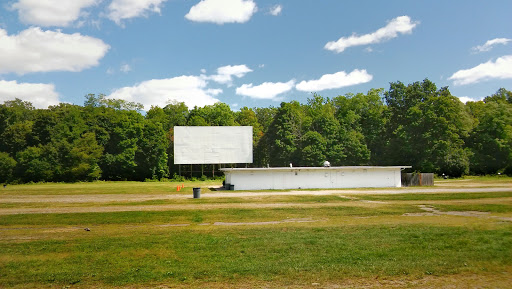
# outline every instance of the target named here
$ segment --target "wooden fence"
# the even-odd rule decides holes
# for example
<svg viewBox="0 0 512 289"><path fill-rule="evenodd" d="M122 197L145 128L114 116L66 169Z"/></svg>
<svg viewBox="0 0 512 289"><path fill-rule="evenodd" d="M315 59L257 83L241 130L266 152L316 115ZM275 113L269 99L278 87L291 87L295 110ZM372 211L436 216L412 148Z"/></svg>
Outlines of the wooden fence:
<svg viewBox="0 0 512 289"><path fill-rule="evenodd" d="M415 186L433 186L434 184L434 174L432 173L404 173L401 176L402 187Z"/></svg>

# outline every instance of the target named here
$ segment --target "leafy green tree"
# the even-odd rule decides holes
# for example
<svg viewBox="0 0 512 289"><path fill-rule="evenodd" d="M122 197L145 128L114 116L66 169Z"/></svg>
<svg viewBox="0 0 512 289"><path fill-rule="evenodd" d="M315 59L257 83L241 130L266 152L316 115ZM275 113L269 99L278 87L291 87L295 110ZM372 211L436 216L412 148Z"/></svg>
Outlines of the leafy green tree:
<svg viewBox="0 0 512 289"><path fill-rule="evenodd" d="M169 169L167 164L168 158L167 153L167 149L169 145L169 141L165 131L163 128L161 123L148 120L145 120L141 138L140 138L137 146L138 148L135 158L137 163L137 177L139 180L150 179L160 179L169 175Z"/></svg>
<svg viewBox="0 0 512 289"><path fill-rule="evenodd" d="M103 152L103 148L97 143L94 132L83 133L81 137L73 142L73 147L70 151L71 167L70 172L74 181L90 181L99 179L101 176L101 169L98 164Z"/></svg>
<svg viewBox="0 0 512 289"><path fill-rule="evenodd" d="M306 166L321 166L326 159L326 141L320 133L316 131L308 131L304 136L303 144L303 148L301 154L301 165Z"/></svg>
<svg viewBox="0 0 512 289"><path fill-rule="evenodd" d="M91 93L84 96L86 100L84 102L84 107L98 107L102 106L100 100L105 98L105 95L101 94L97 96L94 94Z"/></svg>
<svg viewBox="0 0 512 289"><path fill-rule="evenodd" d="M484 100L485 103L492 102L505 102L511 104L512 104L512 92L504 88L500 88L497 92L490 96L487 96Z"/></svg>
<svg viewBox="0 0 512 289"><path fill-rule="evenodd" d="M412 85L406 86L402 82L390 83L390 89L385 92L385 100L388 107L391 120L388 127L388 134L389 142L387 148L387 164L404 165L402 164L412 165L414 170L423 170L419 166L420 160L423 153L421 145L423 141L420 137L419 126L419 119L421 116L421 111L415 106L425 98L425 94L422 90L427 92L432 90L427 86L431 83L427 83L425 89L420 89L424 86L418 82Z"/></svg>
<svg viewBox="0 0 512 289"><path fill-rule="evenodd" d="M388 106L390 120L388 127L389 144L387 148L387 155L390 161L396 164L405 164L412 165L414 170L427 171L438 173L444 173L454 176L460 176L467 173L469 169L469 152L464 149L464 140L467 136L471 127L471 120L463 104L456 97L452 96L447 88L442 88L438 90L434 83L426 79L422 82L416 82L407 86L399 82L390 84L390 90L385 93L385 99Z"/></svg>
<svg viewBox="0 0 512 289"><path fill-rule="evenodd" d="M33 144L32 131L34 111L35 110L31 103L16 98L15 100L5 101L3 105L0 105L0 151L7 152L12 155L14 155L18 152Z"/></svg>
<svg viewBox="0 0 512 289"><path fill-rule="evenodd" d="M32 120L33 116L33 113L35 109L31 103L27 101L23 101L17 98L13 99L15 100L5 101L2 106L5 108L6 118L7 124L12 124L29 120Z"/></svg>
<svg viewBox="0 0 512 289"><path fill-rule="evenodd" d="M182 102L171 102L163 108L163 110L166 116L167 123L160 121L164 127L167 132L175 126L185 126L187 123L187 119L189 115L189 111L186 105Z"/></svg>
<svg viewBox="0 0 512 289"><path fill-rule="evenodd" d="M218 102L213 105L208 105L203 108L203 112L205 113L205 118L210 126L232 126L236 125L235 120L235 115L227 104L220 102Z"/></svg>
<svg viewBox="0 0 512 289"><path fill-rule="evenodd" d="M195 107L189 113L187 122L189 126L231 126L236 125L235 120L235 116L228 105L224 103L217 102L213 105L207 105L203 107Z"/></svg>
<svg viewBox="0 0 512 289"><path fill-rule="evenodd" d="M364 142L364 138L357 123L360 118L354 109L346 109L342 112L339 105L341 101L346 100L351 101L351 99L339 97L332 100L326 99L314 94L313 98L308 100L310 114L312 119L312 124L310 130L319 132L325 140L325 158L333 165L360 165L369 163L370 153Z"/></svg>
<svg viewBox="0 0 512 289"><path fill-rule="evenodd" d="M119 152L114 154L110 153L105 153L100 163L100 167L104 173L105 179L110 180L123 180L138 179L135 173L137 165L135 159L135 155L137 151L136 140L132 139L127 139L120 142L118 146Z"/></svg>
<svg viewBox="0 0 512 289"><path fill-rule="evenodd" d="M250 108L246 107L242 107L239 112L235 113L235 121L241 126L252 126L253 128L253 147L256 147L259 141L263 134L263 129L261 125L259 124L258 119L254 110Z"/></svg>
<svg viewBox="0 0 512 289"><path fill-rule="evenodd" d="M23 121L22 122L18 122L8 126L4 131L0 137L3 140L0 146L0 150L11 154L15 154L20 151L28 147L31 142L33 121Z"/></svg>
<svg viewBox="0 0 512 289"><path fill-rule="evenodd" d="M33 146L40 146L52 153L46 157L53 163L53 173L52 180L57 181L68 181L85 180L88 178L81 178L77 179L76 169L74 168L76 161L74 161L71 152L77 141L81 139L82 135L88 131L89 127L85 119L87 118L83 107L76 105L62 103L55 106L51 106L45 110L38 110L34 118L34 125L32 130L33 139L36 141Z"/></svg>
<svg viewBox="0 0 512 289"><path fill-rule="evenodd" d="M108 140L104 145L104 153L100 161L100 166L104 178L110 180L122 180L137 179L135 174L137 165L135 159L135 155L138 149L137 145L142 136L143 126L143 117L137 111L123 110L114 110L110 108L106 108L100 116L100 122L98 123L106 132L108 136Z"/></svg>
<svg viewBox="0 0 512 289"><path fill-rule="evenodd" d="M277 113L278 109L278 108L271 106L269 107L260 107L254 108L255 113L258 120L258 122L262 127L263 133L265 133L268 129L273 121Z"/></svg>
<svg viewBox="0 0 512 289"><path fill-rule="evenodd" d="M493 174L499 172L505 171L512 168L512 105L503 99L487 98L485 104L480 101L480 105L472 105L474 112L477 107L477 124L469 136L467 143L473 154L471 158L471 172L478 174Z"/></svg>
<svg viewBox="0 0 512 289"><path fill-rule="evenodd" d="M367 94L359 93L354 95L350 94L343 96L338 96L332 100L336 109L336 117L341 124L348 130L354 131L352 137L360 140L362 136L362 141L366 146L366 148L371 154L369 161L365 160L366 152L361 155L361 164L368 162L374 165L382 165L385 161L386 157L384 149L387 143L386 132L386 126L389 121L387 117L387 108L382 101L383 95L383 89L371 89ZM355 147L360 147L364 150L366 150L359 145Z"/></svg>
<svg viewBox="0 0 512 289"><path fill-rule="evenodd" d="M317 166L321 164L326 160L330 161L332 165L342 165L346 157L344 153L344 144L340 140L340 134L343 130L334 114L335 109L331 101L315 94L312 98L308 99L308 114L311 119L311 123L305 136L302 147L304 147L302 155L307 166ZM312 162L310 161L312 152L319 158ZM310 132L315 134L310 134Z"/></svg>
<svg viewBox="0 0 512 289"><path fill-rule="evenodd" d="M6 183L11 181L13 176L14 171L16 167L17 162L7 153L3 152L0 152L0 183Z"/></svg>
<svg viewBox="0 0 512 289"><path fill-rule="evenodd" d="M316 166L328 159L332 165L412 165L414 170L429 171L457 176L467 174L469 167L473 173L486 174L505 172L512 174L512 92L502 88L482 101L463 104L445 88L438 89L434 83L427 79L407 85L400 82L391 83L388 91L372 89L366 93L348 94L330 99L315 94L304 104L294 101L281 103L280 107L252 108L245 107L234 113L227 104L222 103L189 109L184 103L172 102L162 108L153 106L142 116L142 104L107 98L103 95L87 94L84 106L61 104L44 109L35 109L30 103L17 99L0 104L0 181L75 181L100 179L113 180L129 180L158 179L178 172L178 166L173 164L173 127L187 125L216 126L244 125L253 127L254 166L287 166L290 162L297 166Z"/></svg>
<svg viewBox="0 0 512 289"><path fill-rule="evenodd" d="M256 108L254 109L258 122L261 126L261 134L258 139L254 146L254 164L257 166L267 166L270 162L270 153L269 149L271 140L270 141L270 137L266 136L269 128L274 119L277 112L277 108L273 107L266 108Z"/></svg>
<svg viewBox="0 0 512 289"><path fill-rule="evenodd" d="M49 181L53 180L53 178L55 171L55 164L52 160L52 153L53 152L49 151L50 147L43 147L40 146L36 147L29 147L22 151L18 152L16 157L18 161L16 170L18 170L16 174L22 181L27 182L36 182Z"/></svg>
<svg viewBox="0 0 512 289"><path fill-rule="evenodd" d="M285 166L291 163L299 166L301 162L301 143L303 136L309 127L310 125L310 121L300 103L293 101L289 103L282 102L280 107L264 138L268 138L268 141L259 142L263 145L268 143L269 161L270 166Z"/></svg>
<svg viewBox="0 0 512 289"><path fill-rule="evenodd" d="M478 125L479 124L479 120L482 118L485 113L486 107L485 108L485 103L482 101L467 101L465 105L466 109L471 117L473 126L472 129Z"/></svg>
<svg viewBox="0 0 512 289"><path fill-rule="evenodd" d="M43 159L49 163L51 163L53 172L52 175L52 181L64 181L68 182L75 181L71 171L72 165L73 165L71 155L70 153L73 148L73 143L68 142L66 139L56 139L51 142L45 145L40 145L41 148L43 148L44 154Z"/></svg>
<svg viewBox="0 0 512 289"><path fill-rule="evenodd" d="M164 122L161 122L163 125L167 133L166 135L168 140L169 145L167 149L168 160L167 161L168 170L168 174L173 175L179 173L179 166L174 164L174 126L183 126L187 125L187 120L190 114L187 106L182 102L172 102L167 105L163 109L166 116L168 123Z"/></svg>
<svg viewBox="0 0 512 289"><path fill-rule="evenodd" d="M436 94L424 101L418 106L423 115L421 119L420 125L423 130L422 135L424 151L427 157L423 158L420 164L424 169L440 173L445 173L454 176L460 176L469 173L469 160L470 152L465 147L464 139L467 138L472 125L470 117L465 108L458 98L451 95L447 88L441 88Z"/></svg>
<svg viewBox="0 0 512 289"><path fill-rule="evenodd" d="M105 107L112 108L116 110L133 110L140 111L145 107L139 103L126 101L121 99L114 99L106 98L105 94L100 94L97 96L94 94L89 94L85 96L86 99L83 106L90 107Z"/></svg>
<svg viewBox="0 0 512 289"><path fill-rule="evenodd" d="M343 154L342 165L354 166L359 165L367 165L369 161L370 157L370 152L364 143L364 139L363 135L359 132L351 130L353 131L342 131L340 134L340 141L343 145Z"/></svg>
<svg viewBox="0 0 512 289"><path fill-rule="evenodd" d="M189 118L187 124L189 126L208 126L208 124L207 120L203 117L199 115L195 114L192 114Z"/></svg>
<svg viewBox="0 0 512 289"><path fill-rule="evenodd" d="M34 140L34 143L40 144L44 145L52 141L54 134L55 136L56 127L59 122L56 111L52 109L46 109L42 110L38 110L35 115L32 127L32 136Z"/></svg>
<svg viewBox="0 0 512 289"><path fill-rule="evenodd" d="M55 140L59 140L63 139L71 143L75 140L80 138L82 134L88 130L88 127L84 115L83 107L76 105L69 104L61 103L57 106L49 107L49 111L53 112L57 122L53 125L53 129L51 131L51 139Z"/></svg>

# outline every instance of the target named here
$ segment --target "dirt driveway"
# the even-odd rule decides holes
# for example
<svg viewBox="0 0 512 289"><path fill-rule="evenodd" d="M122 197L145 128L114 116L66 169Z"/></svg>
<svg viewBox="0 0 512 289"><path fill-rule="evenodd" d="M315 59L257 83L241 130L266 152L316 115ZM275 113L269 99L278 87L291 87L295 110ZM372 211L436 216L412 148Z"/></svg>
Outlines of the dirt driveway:
<svg viewBox="0 0 512 289"><path fill-rule="evenodd" d="M415 188L367 189L353 190L349 189L333 190L322 190L278 191L247 192L243 191L219 191L203 192L200 198L238 198L253 197L276 196L306 196L304 195L319 196L333 195L388 194L423 193L468 193L491 192L501 192L512 191L512 187L487 187L485 188ZM122 202L137 202L153 200L191 199L193 194L93 194L95 195L87 194L82 195L77 194L73 195L4 195L0 196L0 203L99 203Z"/></svg>
<svg viewBox="0 0 512 289"><path fill-rule="evenodd" d="M0 204L13 204L13 207L0 208L0 215L48 213L112 212L129 211L153 211L176 210L202 210L226 208L272 208L295 207L312 207L339 206L341 203L249 203L225 203L209 204L193 203L192 195L184 194L98 194L92 195L8 195L0 196ZM206 192L201 195L202 199L215 198L256 198L270 196L316 196L337 195L343 197L348 197L366 194L391 194L414 193L468 193L491 192L501 192L512 191L512 188L504 187L489 187L485 188L407 188L385 189L343 190L285 191L258 192L216 191ZM132 202L141 202L155 200L181 200L190 199L191 203L187 204L135 205L123 204ZM378 206L381 202L362 201L367 206ZM342 202L343 207L352 205L361 206L361 202L352 203ZM23 204L41 204L36 207L23 207ZM51 204L62 204L56 207ZM49 203L48 207L44 207L45 203Z"/></svg>

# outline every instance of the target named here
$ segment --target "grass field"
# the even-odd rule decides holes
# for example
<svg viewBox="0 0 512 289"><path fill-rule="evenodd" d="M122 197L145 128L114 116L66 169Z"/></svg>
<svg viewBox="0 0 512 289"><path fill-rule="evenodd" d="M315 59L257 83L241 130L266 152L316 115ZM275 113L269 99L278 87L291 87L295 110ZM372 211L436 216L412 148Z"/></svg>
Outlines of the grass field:
<svg viewBox="0 0 512 289"><path fill-rule="evenodd" d="M171 183L99 182L91 183L10 185L0 190L0 288L305 288L434 288L441 287L464 288L512 288L512 178L475 178L459 180L436 180L435 192L421 190L434 188L416 188L415 192L397 189L391 193L381 193L377 190L330 190L319 196L317 191L275 192L268 194L226 192L210 190L211 186L220 186L219 182ZM192 187L203 187L202 199L192 199ZM466 187L468 192L452 191ZM186 187L177 191L180 184Z"/></svg>

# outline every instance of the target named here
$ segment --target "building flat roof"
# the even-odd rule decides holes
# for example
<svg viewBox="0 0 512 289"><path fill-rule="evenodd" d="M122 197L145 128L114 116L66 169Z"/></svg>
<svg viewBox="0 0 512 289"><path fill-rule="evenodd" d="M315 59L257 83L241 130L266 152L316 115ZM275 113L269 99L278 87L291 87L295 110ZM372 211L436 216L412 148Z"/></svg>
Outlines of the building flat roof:
<svg viewBox="0 0 512 289"><path fill-rule="evenodd" d="M220 170L225 172L236 171L284 171L307 170L338 170L361 169L401 169L412 168L412 166L335 166L331 167L280 167L258 168L221 168Z"/></svg>

